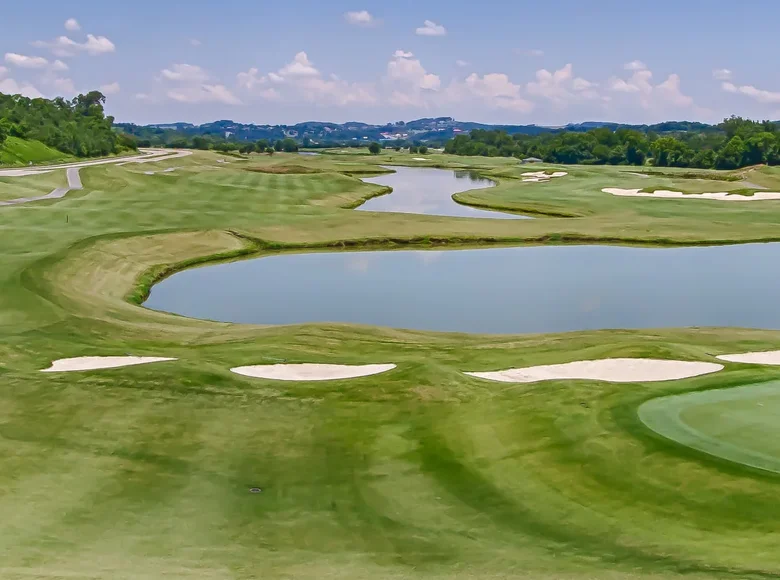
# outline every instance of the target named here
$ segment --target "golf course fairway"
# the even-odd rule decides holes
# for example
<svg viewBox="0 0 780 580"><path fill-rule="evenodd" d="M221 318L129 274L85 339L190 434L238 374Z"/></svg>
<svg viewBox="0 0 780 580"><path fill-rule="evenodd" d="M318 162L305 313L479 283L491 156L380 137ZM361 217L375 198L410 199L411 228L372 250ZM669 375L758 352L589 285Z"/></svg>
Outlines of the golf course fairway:
<svg viewBox="0 0 780 580"><path fill-rule="evenodd" d="M639 416L648 427L671 440L714 456L751 467L780 474L780 380L763 383L725 389L709 390L653 399L639 407Z"/></svg>
<svg viewBox="0 0 780 580"><path fill-rule="evenodd" d="M192 155L138 165L101 164L80 168L83 187L63 197L0 207L0 579L181 580L327 579L352 580L687 580L780 578L778 478L740 464L723 465L649 430L637 413L646 400L780 380L780 367L720 361L717 355L779 349L780 332L771 329L717 328L610 329L546 334L484 334L450 333L332 322L270 325L225 323L168 314L141 306L154 283L178 271L206 263L300 252L412 249L435 250L568 243L690 245L779 241L780 202L728 203L612 196L600 190L613 186L715 191L741 182L709 180L713 172L637 176L618 166L541 166L568 175L548 182L523 182L527 167L512 159L457 157L434 153L417 162L408 154L252 155L245 159L197 150ZM472 170L497 186L458 194L456 201L530 215L536 219L485 219L353 210L387 189L359 180L396 164ZM464 374L593 360L634 358L724 364L719 372L676 380L626 383L564 379L525 384L487 382ZM769 413L778 406L765 397L724 402L730 416L738 434L719 432L693 406L680 416L701 433L774 458ZM306 365L343 369L393 363L389 372L319 381L277 380L230 372L245 366ZM2 199L34 196L64 185L64 168L40 178L10 178L2 184ZM750 181L780 192L780 168L764 167L745 174ZM397 276L360 300L386 305ZM585 270L596 295L615 280ZM177 359L129 366L112 364L162 358ZM44 372L56 361L75 372ZM485 275L472 281L488 287L497 281ZM737 298L758 303L744 290ZM431 291L421 277L420 292Z"/></svg>

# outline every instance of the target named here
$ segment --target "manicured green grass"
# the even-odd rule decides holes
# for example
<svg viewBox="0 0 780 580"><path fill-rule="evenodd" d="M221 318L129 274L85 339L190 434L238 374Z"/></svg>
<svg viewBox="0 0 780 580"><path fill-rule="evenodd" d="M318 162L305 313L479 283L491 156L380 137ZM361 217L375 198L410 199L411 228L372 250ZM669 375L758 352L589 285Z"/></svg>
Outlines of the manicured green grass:
<svg viewBox="0 0 780 580"><path fill-rule="evenodd" d="M20 177L4 177L0 176L0 201L21 198L41 196L49 193L56 188L67 186L67 182L65 170L61 169L45 173Z"/></svg>
<svg viewBox="0 0 780 580"><path fill-rule="evenodd" d="M780 381L720 390L710 390L651 400L640 407L639 415L648 426L663 436L687 446L727 460L775 473L780 473Z"/></svg>
<svg viewBox="0 0 780 580"><path fill-rule="evenodd" d="M32 140L25 140L14 137L8 137L0 148L0 166L4 165L17 166L26 166L31 162L34 164L39 164L63 162L75 160L71 156L49 147L38 141Z"/></svg>
<svg viewBox="0 0 780 580"><path fill-rule="evenodd" d="M730 329L585 332L559 335L489 336L427 333L342 325L263 327L205 322L149 311L134 305L157 275L211 256L236 257L253 252L303 247L587 240L683 243L777 238L778 203L727 204L615 198L599 192L601 187L651 181L621 174L621 168L566 168L572 175L550 183L521 183L516 176L527 169L505 159L467 159L428 154L432 164L477 169L501 182L497 188L467 195L481 201L584 216L492 221L342 210L379 191L343 173L373 173L391 158L274 155L218 165L223 156L198 152L191 157L153 164L82 168L83 189L58 200L0 209L0 561L0 578L242 579L265 578L499 579L740 578L780 576L778 479L701 453L658 436L640 421L636 409L650 398L780 379L780 368L729 364L724 372L684 381L623 385L578 380L507 386L466 377L462 372L616 356L641 356L707 361L717 354L779 348L779 332ZM288 383L239 377L229 367L278 361L358 363L395 362L397 369L374 377L321 383ZM82 373L42 374L52 358L126 354L178 357L175 362ZM255 173L244 169L284 163L309 166L321 174ZM175 165L173 173L145 175Z"/></svg>

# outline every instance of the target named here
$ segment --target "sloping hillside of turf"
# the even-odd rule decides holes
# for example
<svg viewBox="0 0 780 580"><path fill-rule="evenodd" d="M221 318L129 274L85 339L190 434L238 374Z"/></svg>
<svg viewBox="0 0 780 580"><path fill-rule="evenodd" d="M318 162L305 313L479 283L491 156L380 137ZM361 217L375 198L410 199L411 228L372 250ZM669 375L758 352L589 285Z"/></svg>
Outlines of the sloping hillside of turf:
<svg viewBox="0 0 780 580"><path fill-rule="evenodd" d="M15 137L8 137L6 141L0 147L0 165L8 165L12 166L27 165L31 162L35 164L45 163L64 162L72 160L73 157L50 147L36 140L26 140Z"/></svg>

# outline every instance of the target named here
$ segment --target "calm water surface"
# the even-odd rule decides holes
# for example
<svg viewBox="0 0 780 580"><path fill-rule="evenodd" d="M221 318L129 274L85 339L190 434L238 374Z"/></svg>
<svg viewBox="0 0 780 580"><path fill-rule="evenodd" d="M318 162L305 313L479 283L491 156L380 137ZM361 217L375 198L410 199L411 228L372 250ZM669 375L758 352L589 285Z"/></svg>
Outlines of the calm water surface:
<svg viewBox="0 0 780 580"><path fill-rule="evenodd" d="M289 254L205 267L178 273L153 288L146 306L194 317L242 323L285 324L311 322L343 322L428 330L497 333L552 332L591 329L702 326L780 328L780 244L753 244L748 245L696 248L652 249L603 246L534 247L468 250Z"/></svg>
<svg viewBox="0 0 780 580"><path fill-rule="evenodd" d="M454 217L467 217L501 219L531 219L526 216L479 209L459 204L452 199L453 194L470 190L494 187L496 182L480 177L472 172L424 168L400 167L385 167L396 172L361 180L368 183L393 187L393 193L370 199L358 208L358 210L409 213L435 215Z"/></svg>

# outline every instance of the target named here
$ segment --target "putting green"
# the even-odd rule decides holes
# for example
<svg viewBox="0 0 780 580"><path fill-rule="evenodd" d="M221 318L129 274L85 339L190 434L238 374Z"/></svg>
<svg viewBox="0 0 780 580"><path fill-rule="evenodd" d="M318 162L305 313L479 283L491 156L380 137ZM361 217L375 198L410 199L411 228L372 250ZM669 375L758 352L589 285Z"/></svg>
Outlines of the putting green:
<svg viewBox="0 0 780 580"><path fill-rule="evenodd" d="M780 474L780 380L732 388L689 393L650 400L639 407L639 417L649 427L663 436L682 444L717 457L763 470Z"/></svg>

